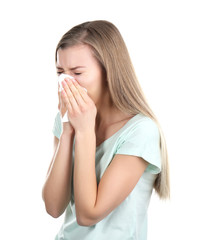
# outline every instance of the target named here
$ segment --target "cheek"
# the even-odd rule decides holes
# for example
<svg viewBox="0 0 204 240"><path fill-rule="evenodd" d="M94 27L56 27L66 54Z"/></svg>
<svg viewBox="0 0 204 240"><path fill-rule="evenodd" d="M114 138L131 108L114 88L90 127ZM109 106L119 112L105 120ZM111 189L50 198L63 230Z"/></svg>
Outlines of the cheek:
<svg viewBox="0 0 204 240"><path fill-rule="evenodd" d="M75 78L80 85L81 86L87 89L90 93L94 94L94 92L98 91L101 87L102 80L100 75L92 74L85 74L81 75L80 77L80 75L76 77Z"/></svg>
<svg viewBox="0 0 204 240"><path fill-rule="evenodd" d="M101 95L102 87L102 79L98 76L93 78L88 79L87 84L87 89L90 94L95 100L95 98L100 96Z"/></svg>
<svg viewBox="0 0 204 240"><path fill-rule="evenodd" d="M89 87L91 84L90 78L87 74L83 73L84 74L80 75L74 77L80 86L81 86L85 88Z"/></svg>

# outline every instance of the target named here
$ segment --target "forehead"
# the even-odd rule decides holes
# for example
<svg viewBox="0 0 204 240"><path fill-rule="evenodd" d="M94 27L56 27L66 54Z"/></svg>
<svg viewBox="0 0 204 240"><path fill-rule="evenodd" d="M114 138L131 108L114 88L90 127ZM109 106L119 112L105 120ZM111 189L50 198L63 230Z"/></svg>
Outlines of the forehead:
<svg viewBox="0 0 204 240"><path fill-rule="evenodd" d="M62 67L72 67L76 65L88 65L93 63L97 60L94 57L90 47L87 45L77 45L75 46L70 47L63 49L59 49L57 53L57 66Z"/></svg>

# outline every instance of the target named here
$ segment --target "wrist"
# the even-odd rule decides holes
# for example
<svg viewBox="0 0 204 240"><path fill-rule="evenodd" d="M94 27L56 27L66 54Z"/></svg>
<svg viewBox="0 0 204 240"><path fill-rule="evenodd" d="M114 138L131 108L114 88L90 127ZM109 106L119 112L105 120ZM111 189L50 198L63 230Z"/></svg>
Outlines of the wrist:
<svg viewBox="0 0 204 240"><path fill-rule="evenodd" d="M88 130L80 131L76 131L75 134L75 142L81 141L85 142L89 142L90 140L95 142L96 140L95 130L87 129Z"/></svg>
<svg viewBox="0 0 204 240"><path fill-rule="evenodd" d="M68 136L71 135L69 136L74 136L74 129L71 125L70 122L63 122L62 124L63 126L62 135Z"/></svg>

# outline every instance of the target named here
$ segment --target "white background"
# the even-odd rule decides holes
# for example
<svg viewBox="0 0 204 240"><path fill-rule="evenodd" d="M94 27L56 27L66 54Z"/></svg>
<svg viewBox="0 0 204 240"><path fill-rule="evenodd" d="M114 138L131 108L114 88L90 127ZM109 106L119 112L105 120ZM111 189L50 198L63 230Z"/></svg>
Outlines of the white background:
<svg viewBox="0 0 204 240"><path fill-rule="evenodd" d="M203 1L194 0L148 1L113 1L109 0L97 1L50 1L1 1L0 8L0 105L1 117L0 132L1 136L0 165L0 239L11 239L34 240L38 239L49 240L53 239L62 224L63 216L55 220L46 213L41 196L41 190L44 182L47 169L53 153L53 138L52 129L57 109L58 100L57 95L57 81L54 60L55 48L62 35L72 27L85 21L102 19L113 22L120 30L128 47L139 81L152 108L161 123L166 137L169 153L171 176L171 201L161 202L154 193L149 210L149 223L148 240L197 239L204 239L203 228L204 201L203 186L203 149L204 120L203 107L204 99L203 95L204 67L204 12Z"/></svg>

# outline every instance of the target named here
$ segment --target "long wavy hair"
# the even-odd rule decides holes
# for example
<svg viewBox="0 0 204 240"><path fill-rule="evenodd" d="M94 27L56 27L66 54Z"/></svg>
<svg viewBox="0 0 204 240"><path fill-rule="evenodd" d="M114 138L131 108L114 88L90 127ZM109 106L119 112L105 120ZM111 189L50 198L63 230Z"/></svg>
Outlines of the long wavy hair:
<svg viewBox="0 0 204 240"><path fill-rule="evenodd" d="M64 34L56 47L55 60L57 63L57 52L60 48L63 49L76 45L82 44L86 44L90 46L94 56L98 61L105 72L111 98L116 107L122 112L134 115L141 113L155 121L158 127L160 134L160 147L162 163L161 164L161 171L158 175L154 183L154 189L161 199L166 199L170 197L170 189L169 172L168 155L165 138L161 127L156 117L148 104L137 78L125 43L119 31L114 24L103 20L99 20L95 21L91 21L80 24L74 27Z"/></svg>

